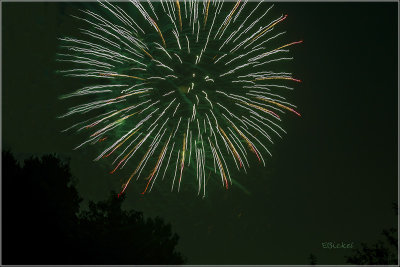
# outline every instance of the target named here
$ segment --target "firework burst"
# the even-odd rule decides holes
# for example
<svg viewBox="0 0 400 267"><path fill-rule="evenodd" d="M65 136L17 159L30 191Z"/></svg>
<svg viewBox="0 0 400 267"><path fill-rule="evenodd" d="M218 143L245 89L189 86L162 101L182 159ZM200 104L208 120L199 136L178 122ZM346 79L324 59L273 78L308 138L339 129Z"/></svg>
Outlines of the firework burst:
<svg viewBox="0 0 400 267"><path fill-rule="evenodd" d="M234 168L246 172L253 157L265 166L264 154L270 154L267 145L273 143L272 138L286 132L280 127L281 115L288 111L301 116L282 95L282 91L292 89L287 83L300 81L292 77L291 73L273 71L270 66L275 62L292 60L287 56L289 47L302 41L273 45L284 32L277 31L287 15L269 19L269 13L272 7L262 3L210 1L184 1L140 2L136 0L129 3L129 10L118 5L105 2L98 3L108 16L81 9L81 16L73 16L85 25L78 38L69 37L61 38L63 53L59 53L59 60L74 67L59 71L67 76L91 79L93 85L84 87L61 98L66 98L86 95L93 98L90 102L73 107L61 117L88 114L89 119L77 123L65 130L75 130L85 132L89 138L75 148L96 144L104 148L95 160L111 157L113 164L111 174L123 168L133 168L121 188L122 194L133 179L145 178L146 183L143 193L151 190L157 178L163 180L167 172L171 178L171 190L179 190L185 176L195 182L199 194L206 195L206 177L211 170L220 177L222 185L227 188L232 184L230 165Z"/></svg>

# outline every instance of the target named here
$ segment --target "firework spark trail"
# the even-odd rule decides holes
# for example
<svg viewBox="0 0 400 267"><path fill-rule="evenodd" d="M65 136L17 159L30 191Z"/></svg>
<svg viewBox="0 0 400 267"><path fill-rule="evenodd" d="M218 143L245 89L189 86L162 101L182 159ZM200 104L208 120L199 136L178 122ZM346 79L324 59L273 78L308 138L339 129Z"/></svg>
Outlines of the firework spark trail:
<svg viewBox="0 0 400 267"><path fill-rule="evenodd" d="M173 176L171 191L176 183L178 193L181 185L193 180L199 194L206 195L206 169L214 165L213 169L226 189L232 183L229 164L235 164L237 170L250 168L249 160L256 159L265 166L263 151L272 156L266 144L273 144L272 136L282 138L281 133L287 133L280 125L282 115L287 111L300 116L293 105L282 96L285 90L292 90L288 83L301 81L293 77L291 73L274 70L273 66L294 58L280 56L289 52L289 48L303 41L283 43L278 39L286 32L275 32L277 28L281 28L288 15L267 19L272 7L262 2L255 4L246 0L228 4L221 1L162 1L158 3L147 1L130 0L129 6L135 9L133 13L118 3L100 2L99 6L105 11L101 15L89 10L80 10L81 16L72 16L87 26L79 29L81 37L60 37L62 53L58 54L57 60L71 67L59 71L62 75L89 79L96 83L60 97L66 99L79 96L91 97L91 102L72 107L61 117L81 115L87 118L62 131L75 130L80 133L88 132L88 138L74 149L99 142L106 147L94 160L113 157L113 167L110 173L114 174L132 162L133 170L122 186L120 194L124 193L132 178L138 179L144 171L145 188L142 193L150 192L159 174L164 179L168 171ZM191 172L196 175L196 179L183 179Z"/></svg>

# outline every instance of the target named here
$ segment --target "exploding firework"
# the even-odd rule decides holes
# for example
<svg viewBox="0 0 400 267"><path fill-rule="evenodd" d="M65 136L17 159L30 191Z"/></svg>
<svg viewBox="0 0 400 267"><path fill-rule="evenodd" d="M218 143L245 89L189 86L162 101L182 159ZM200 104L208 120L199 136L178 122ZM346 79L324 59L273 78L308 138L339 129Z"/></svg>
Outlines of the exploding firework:
<svg viewBox="0 0 400 267"><path fill-rule="evenodd" d="M254 160L266 165L263 154L270 154L267 145L273 143L272 138L286 132L280 127L281 115L288 111L300 116L281 94L285 90L291 90L290 82L301 82L286 72L277 72L271 69L274 63L292 60L287 55L291 46L302 42L277 43L285 32L274 30L280 28L287 15L269 19L271 7L264 3L209 1L183 1L141 2L134 0L127 6L105 2L99 2L104 15L88 10L80 10L81 14L74 17L87 27L80 29L79 37L69 37L61 38L63 53L58 53L59 59L72 67L59 71L65 75L89 79L92 84L62 97L90 96L91 101L74 107L61 117L76 115L88 117L65 130L76 130L87 134L87 139L75 148L96 144L104 148L95 160L111 158L113 165L111 174L123 168L132 168L121 188L122 194L133 179L145 178L146 182L143 193L151 190L156 180L171 176L171 190L179 190L186 177L195 183L199 194L206 195L206 179L211 171L220 177L222 185L227 188L232 184L231 168L246 171L250 166L249 161Z"/></svg>

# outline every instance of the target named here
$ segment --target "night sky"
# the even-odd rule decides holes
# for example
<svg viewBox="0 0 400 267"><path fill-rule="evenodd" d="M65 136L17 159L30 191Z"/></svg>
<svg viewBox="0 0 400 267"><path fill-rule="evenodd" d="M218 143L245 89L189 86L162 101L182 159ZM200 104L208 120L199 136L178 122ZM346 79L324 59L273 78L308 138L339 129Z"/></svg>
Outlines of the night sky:
<svg viewBox="0 0 400 267"><path fill-rule="evenodd" d="M288 134L281 140L277 139L272 149L273 158L268 158L266 169L254 161L248 174L238 174L237 179L246 189L234 187L227 191L221 186L209 187L207 198L203 199L189 190L171 193L167 185L156 187L149 194L141 195L132 183L127 191L126 208L142 211L147 216L159 216L172 225L172 229L180 236L178 250L188 258L188 264L307 264L309 253L315 254L319 264L345 264L344 255L352 254L350 249L323 249L321 242L354 242L355 247L359 247L361 242L371 242L378 239L383 229L397 225L397 218L392 209L392 202L397 201L398 121L398 67L397 63L398 3L275 3L274 12L288 14L285 25L287 41L305 40L303 44L291 48L295 59L291 66L294 76L302 80L290 97L303 117L286 116L283 125ZM92 162L99 151L91 147L74 151L71 149L82 141L77 135L61 133L73 120L56 118L67 110L71 102L58 100L59 95L79 88L79 80L67 81L55 72L60 63L54 61L59 45L57 38L69 33L77 22L67 15L81 7L91 7L81 3L15 3L5 2L2 6L2 148L11 150L20 160L32 155L55 153L62 158L70 158L72 173L79 181L78 188L85 201L105 199L111 190L119 190L122 177L110 175L108 162Z"/></svg>

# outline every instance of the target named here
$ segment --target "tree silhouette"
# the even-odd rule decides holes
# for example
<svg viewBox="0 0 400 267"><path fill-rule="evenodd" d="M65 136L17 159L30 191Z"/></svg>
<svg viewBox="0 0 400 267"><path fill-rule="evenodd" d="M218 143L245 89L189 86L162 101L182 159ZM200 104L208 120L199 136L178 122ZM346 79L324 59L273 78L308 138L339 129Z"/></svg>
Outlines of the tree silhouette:
<svg viewBox="0 0 400 267"><path fill-rule="evenodd" d="M81 199L76 189L74 180L71 175L68 162L63 162L54 155L48 155L41 158L28 158L21 167L9 151L2 151L2 177L3 229L2 252L4 264L151 264L181 264L185 262L182 256L174 250L178 241L178 235L172 234L170 225L165 224L160 218L144 220L142 213L122 210L121 205L125 196L118 198L113 192L108 200L97 203L90 202L88 211L79 212Z"/></svg>
<svg viewBox="0 0 400 267"><path fill-rule="evenodd" d="M120 264L129 264L133 262L137 264L180 264L184 263L181 255L174 251L178 241L178 237L175 233L171 238L171 226L167 225L159 218L145 220L142 213L134 211L125 211L120 208L125 196L123 195L118 198L116 193L111 193L110 198L106 201L96 203L90 202L88 211L84 211L80 216L79 224L80 232L84 234L80 236L80 243L83 244L82 248L86 248L90 246L89 250L85 249L83 252L87 255L86 260L83 264L112 264L116 262ZM107 253L99 255L98 251L103 251Z"/></svg>
<svg viewBox="0 0 400 267"><path fill-rule="evenodd" d="M3 264L36 264L58 263L65 255L65 250L72 245L72 230L77 222L76 214L79 210L80 199L71 179L68 163L64 164L54 156L45 156L40 160L36 158L30 158L25 161L22 168L10 152L2 152L2 195L3 243ZM62 263L69 263L69 260L62 260Z"/></svg>
<svg viewBox="0 0 400 267"><path fill-rule="evenodd" d="M364 265L398 265L398 247L397 228L392 228L388 229L385 229L381 232L384 237L384 240L379 240L371 245L367 245L366 243L361 243L361 248L356 250L353 255L346 257L346 262L351 264ZM397 216L398 214L398 207L397 203L393 203L393 208Z"/></svg>
<svg viewBox="0 0 400 267"><path fill-rule="evenodd" d="M316 265L317 263L317 259L315 255L311 253L308 258L310 266L311 265Z"/></svg>

